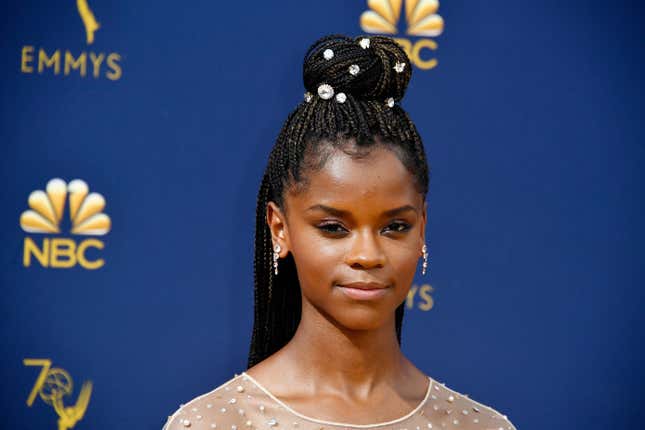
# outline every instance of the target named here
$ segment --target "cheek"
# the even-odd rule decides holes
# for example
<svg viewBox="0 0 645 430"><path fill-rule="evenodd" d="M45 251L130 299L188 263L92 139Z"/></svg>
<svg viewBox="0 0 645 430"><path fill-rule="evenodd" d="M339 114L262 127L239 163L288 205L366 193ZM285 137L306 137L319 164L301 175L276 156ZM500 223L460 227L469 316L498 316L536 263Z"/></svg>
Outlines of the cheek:
<svg viewBox="0 0 645 430"><path fill-rule="evenodd" d="M388 259L390 267L396 278L398 288L409 288L414 276L418 262L418 253L416 249L409 245L392 247L388 255Z"/></svg>
<svg viewBox="0 0 645 430"><path fill-rule="evenodd" d="M300 234L292 242L293 253L301 283L306 283L308 288L313 283L320 285L324 285L328 286L337 272L337 268L342 264L345 251L345 246L344 241L336 240L331 240L314 233L307 234Z"/></svg>

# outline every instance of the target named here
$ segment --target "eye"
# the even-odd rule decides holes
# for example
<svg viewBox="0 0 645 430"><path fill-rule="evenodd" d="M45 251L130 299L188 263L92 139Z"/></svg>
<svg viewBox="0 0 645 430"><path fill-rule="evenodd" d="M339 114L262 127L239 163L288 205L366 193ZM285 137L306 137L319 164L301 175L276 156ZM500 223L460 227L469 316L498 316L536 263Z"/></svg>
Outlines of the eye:
<svg viewBox="0 0 645 430"><path fill-rule="evenodd" d="M346 230L341 224L337 223L324 223L326 224L321 224L317 226L317 228L327 233L336 234L341 234L346 232Z"/></svg>
<svg viewBox="0 0 645 430"><path fill-rule="evenodd" d="M407 231L411 228L411 225L407 223L399 221L397 221L388 225L385 229L396 233L401 233Z"/></svg>

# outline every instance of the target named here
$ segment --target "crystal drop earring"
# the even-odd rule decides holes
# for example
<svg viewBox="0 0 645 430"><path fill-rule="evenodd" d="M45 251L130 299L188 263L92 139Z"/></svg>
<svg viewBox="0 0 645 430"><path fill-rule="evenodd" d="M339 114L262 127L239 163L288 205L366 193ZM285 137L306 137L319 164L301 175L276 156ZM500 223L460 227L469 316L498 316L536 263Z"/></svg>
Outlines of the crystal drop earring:
<svg viewBox="0 0 645 430"><path fill-rule="evenodd" d="M422 275L425 275L426 273L428 262L428 256L427 247L425 243L422 248L423 258L422 271Z"/></svg>
<svg viewBox="0 0 645 430"><path fill-rule="evenodd" d="M281 250L280 244L277 244L274 246L273 259L274 274L278 276L278 265L279 253Z"/></svg>

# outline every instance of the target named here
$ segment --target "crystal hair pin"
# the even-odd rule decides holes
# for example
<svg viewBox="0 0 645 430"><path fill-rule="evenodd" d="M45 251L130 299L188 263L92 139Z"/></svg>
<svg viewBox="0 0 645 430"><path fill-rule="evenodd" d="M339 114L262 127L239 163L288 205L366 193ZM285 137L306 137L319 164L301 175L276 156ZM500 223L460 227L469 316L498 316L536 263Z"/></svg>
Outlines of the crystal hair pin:
<svg viewBox="0 0 645 430"><path fill-rule="evenodd" d="M317 91L320 97L325 100L328 100L332 98L334 94L334 91L330 84L320 84Z"/></svg>
<svg viewBox="0 0 645 430"><path fill-rule="evenodd" d="M344 103L347 99L346 93L340 92L335 94L334 90L332 86L328 84L320 84L317 90L319 97L324 100L328 100L335 96L335 100L339 103ZM304 98L305 102L310 103L313 99L313 94L309 92L304 92Z"/></svg>
<svg viewBox="0 0 645 430"><path fill-rule="evenodd" d="M404 62L398 62L394 65L394 69L397 73L401 73L403 72L406 65Z"/></svg>

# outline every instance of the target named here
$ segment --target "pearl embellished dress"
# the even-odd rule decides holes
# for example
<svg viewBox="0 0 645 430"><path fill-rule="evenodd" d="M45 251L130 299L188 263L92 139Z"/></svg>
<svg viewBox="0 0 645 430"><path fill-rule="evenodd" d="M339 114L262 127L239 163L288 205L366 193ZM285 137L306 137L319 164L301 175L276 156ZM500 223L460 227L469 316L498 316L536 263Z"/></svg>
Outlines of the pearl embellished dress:
<svg viewBox="0 0 645 430"><path fill-rule="evenodd" d="M180 407L168 420L162 430L337 430L373 428L377 430L426 430L430 429L495 430L517 430L506 416L453 390L430 378L427 391L423 400L412 410L404 416L390 421L371 424L355 424L327 421L306 416L294 410L277 398L252 377L244 372L211 391L194 399Z"/></svg>

